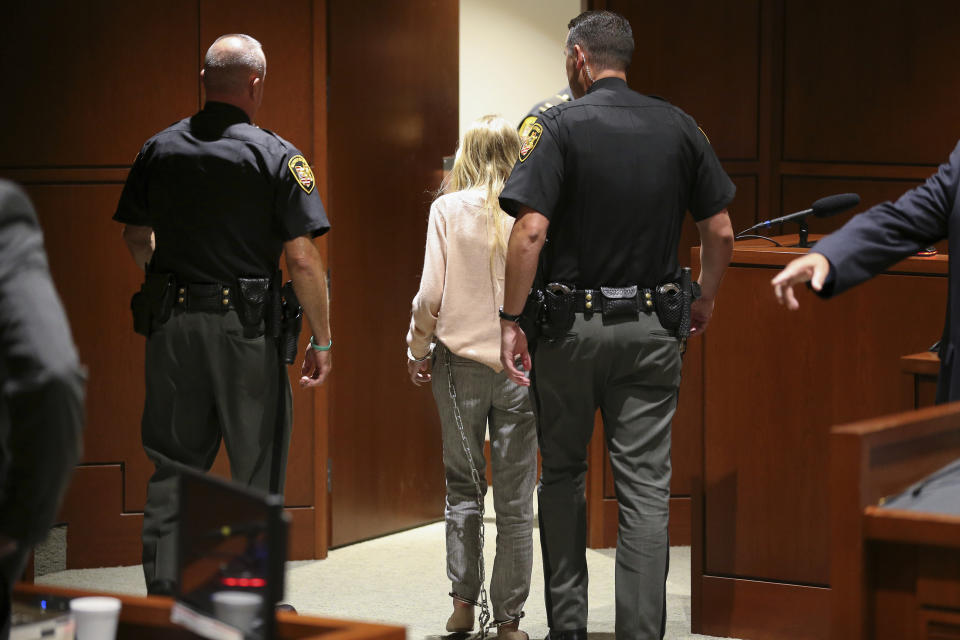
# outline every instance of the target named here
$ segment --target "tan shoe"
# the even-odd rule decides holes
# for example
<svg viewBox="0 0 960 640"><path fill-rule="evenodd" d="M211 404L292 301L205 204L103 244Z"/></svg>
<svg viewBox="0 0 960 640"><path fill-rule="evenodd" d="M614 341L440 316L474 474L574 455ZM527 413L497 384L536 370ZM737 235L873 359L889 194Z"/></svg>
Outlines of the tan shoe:
<svg viewBox="0 0 960 640"><path fill-rule="evenodd" d="M446 624L446 631L452 633L466 633L473 630L474 622L475 618L473 605L454 598L453 601L454 608Z"/></svg>

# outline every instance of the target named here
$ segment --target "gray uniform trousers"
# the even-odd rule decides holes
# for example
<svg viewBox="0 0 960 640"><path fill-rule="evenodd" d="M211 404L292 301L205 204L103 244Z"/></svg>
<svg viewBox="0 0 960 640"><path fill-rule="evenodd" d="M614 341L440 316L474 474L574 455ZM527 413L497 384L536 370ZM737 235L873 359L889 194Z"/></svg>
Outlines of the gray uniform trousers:
<svg viewBox="0 0 960 640"><path fill-rule="evenodd" d="M452 354L444 345L438 345L435 351L432 386L442 425L443 453L447 490L445 514L446 526L447 571L454 594L474 602L480 595L479 560L481 552L478 539L480 523L478 497L454 415L449 379L452 372L457 405L484 496L486 492L484 444L487 423L490 430L492 476L497 535L495 560L490 580L490 597L493 619L501 622L520 618L529 593L532 564L533 492L536 481L537 454L536 426L529 391L510 381L504 372L498 373L481 363Z"/></svg>
<svg viewBox="0 0 960 640"><path fill-rule="evenodd" d="M230 461L232 480L266 492L269 488L278 396L280 392L279 358L275 340L244 329L236 312L186 312L176 309L168 321L150 335L146 345L146 394L142 425L142 439L145 452L156 468L148 483L143 530L143 567L148 590L153 594L170 590L176 577L177 467L183 465L206 472L213 464L222 439ZM282 490L291 426L291 392L284 375L284 412L279 494Z"/></svg>
<svg viewBox="0 0 960 640"><path fill-rule="evenodd" d="M670 422L675 411L681 371L681 358L677 340L666 333L655 314L640 314L639 319L604 321L599 314L577 315L570 333L563 338L539 341L532 370L538 403L542 472L539 493L540 530L544 561L547 613L552 635L563 638L563 632L585 632L587 625L587 595L585 474L587 469L587 448L593 429L596 407L600 408L615 482L619 513L615 576L617 640L662 638L665 614L665 584L669 554L668 532L670 464Z"/></svg>

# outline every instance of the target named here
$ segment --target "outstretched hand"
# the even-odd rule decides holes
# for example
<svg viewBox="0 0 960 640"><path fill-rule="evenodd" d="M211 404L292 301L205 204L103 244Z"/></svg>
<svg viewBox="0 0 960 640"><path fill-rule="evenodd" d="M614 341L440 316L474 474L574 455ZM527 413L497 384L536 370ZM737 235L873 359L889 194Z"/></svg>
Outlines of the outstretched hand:
<svg viewBox="0 0 960 640"><path fill-rule="evenodd" d="M800 308L793 290L793 285L808 282L815 291L820 291L830 270L830 264L826 257L817 253L810 253L792 261L779 273L771 281L777 301L792 311Z"/></svg>

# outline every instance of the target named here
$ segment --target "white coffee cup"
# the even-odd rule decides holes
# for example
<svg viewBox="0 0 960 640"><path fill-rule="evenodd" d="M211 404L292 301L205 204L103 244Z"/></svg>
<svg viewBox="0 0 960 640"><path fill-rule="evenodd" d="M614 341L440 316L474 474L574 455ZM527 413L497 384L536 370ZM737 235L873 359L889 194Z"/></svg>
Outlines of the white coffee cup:
<svg viewBox="0 0 960 640"><path fill-rule="evenodd" d="M242 631L249 631L261 610L263 599L261 595L250 592L235 590L214 592L211 597L213 603L215 617L220 620Z"/></svg>
<svg viewBox="0 0 960 640"><path fill-rule="evenodd" d="M109 597L82 597L70 600L70 608L76 623L76 640L115 640L121 603L120 599Z"/></svg>

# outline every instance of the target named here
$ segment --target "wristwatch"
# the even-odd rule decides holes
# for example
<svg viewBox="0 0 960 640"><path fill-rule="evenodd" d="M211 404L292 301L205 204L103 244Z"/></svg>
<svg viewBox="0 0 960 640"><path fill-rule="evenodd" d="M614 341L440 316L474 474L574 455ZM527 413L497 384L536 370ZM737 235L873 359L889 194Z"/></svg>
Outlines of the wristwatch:
<svg viewBox="0 0 960 640"><path fill-rule="evenodd" d="M502 305L499 309L498 314L500 318L516 323L518 323L522 316L522 314L511 314L504 312Z"/></svg>

